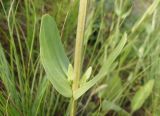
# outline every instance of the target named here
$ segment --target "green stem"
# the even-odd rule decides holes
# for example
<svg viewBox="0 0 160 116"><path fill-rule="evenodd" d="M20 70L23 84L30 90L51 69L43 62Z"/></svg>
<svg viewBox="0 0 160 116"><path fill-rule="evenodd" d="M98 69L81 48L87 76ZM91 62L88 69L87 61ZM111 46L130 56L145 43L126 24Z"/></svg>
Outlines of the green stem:
<svg viewBox="0 0 160 116"><path fill-rule="evenodd" d="M89 0L80 0L79 12L78 21L77 31L76 40L75 52L74 63L74 71L73 78L74 76L72 88L73 92L74 95L74 91L78 89L79 85L79 81L81 73L81 69L82 57L82 51L83 41L85 26L86 13L87 9L87 1ZM73 116L75 116L77 107L77 101L72 98L71 113L70 115Z"/></svg>

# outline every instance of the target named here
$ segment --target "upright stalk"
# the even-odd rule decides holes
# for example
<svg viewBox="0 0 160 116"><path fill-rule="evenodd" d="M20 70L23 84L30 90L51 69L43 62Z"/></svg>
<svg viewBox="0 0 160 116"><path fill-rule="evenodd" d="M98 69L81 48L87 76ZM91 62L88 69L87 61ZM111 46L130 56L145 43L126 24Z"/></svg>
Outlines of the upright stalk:
<svg viewBox="0 0 160 116"><path fill-rule="evenodd" d="M74 94L74 91L78 89L79 85L79 81L81 73L82 56L82 50L84 33L85 27L85 23L87 8L87 4L88 0L80 0L79 12L78 19L77 33L76 38L75 54L74 59L74 67L73 82L72 89ZM77 107L77 101L72 98L71 113L70 115L73 116L75 116L76 111Z"/></svg>

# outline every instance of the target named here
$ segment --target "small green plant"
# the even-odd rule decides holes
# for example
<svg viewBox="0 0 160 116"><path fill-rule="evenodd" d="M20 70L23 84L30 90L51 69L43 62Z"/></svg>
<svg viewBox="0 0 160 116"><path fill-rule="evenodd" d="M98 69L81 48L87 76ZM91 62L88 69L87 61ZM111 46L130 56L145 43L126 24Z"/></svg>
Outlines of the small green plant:
<svg viewBox="0 0 160 116"><path fill-rule="evenodd" d="M159 82L160 78L160 38L160 16L158 12L160 11L160 0L140 0L142 1L134 0L72 0L54 0L54 2L50 0L0 0L0 115L13 116L35 116L39 115L54 116L60 115L65 116L71 115L90 116L103 116L107 115L128 116L137 115L152 116L159 116L160 112L160 86ZM40 53L39 50L39 40L40 42ZM77 33L75 30L77 26ZM76 41L74 46L74 39ZM41 24L39 23L41 18Z"/></svg>
<svg viewBox="0 0 160 116"><path fill-rule="evenodd" d="M42 17L42 20L40 32L40 52L41 60L45 70L46 74L46 76L48 79L52 84L57 91L62 95L71 99L71 116L74 116L76 112L76 103L79 98L88 90L93 86L107 74L107 72L111 66L114 61L118 56L121 52L124 46L127 41L127 37L126 32L124 35L121 40L119 44L108 58L109 59L105 62L104 66L102 66L97 75L96 75L92 78L94 79L88 80L91 74L91 68L88 69L82 78L81 77L80 79L82 70L81 71L82 60L82 56L81 56L83 48L83 39L85 26L85 22L87 9L87 0L80 0L79 14L77 32L76 42L75 55L74 66L73 70L72 67L64 51L60 36L55 22L53 18L47 14ZM82 82L83 84L80 83Z"/></svg>

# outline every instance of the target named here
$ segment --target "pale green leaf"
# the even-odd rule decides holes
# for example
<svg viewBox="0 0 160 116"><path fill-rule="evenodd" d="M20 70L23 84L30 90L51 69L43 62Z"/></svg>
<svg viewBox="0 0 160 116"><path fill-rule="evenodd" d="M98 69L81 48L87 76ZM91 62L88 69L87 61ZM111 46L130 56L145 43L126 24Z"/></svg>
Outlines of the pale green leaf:
<svg viewBox="0 0 160 116"><path fill-rule="evenodd" d="M124 47L126 42L127 42L127 34L125 33L122 38L122 39L118 45L115 49L110 55L106 61L103 65L98 74L92 79L84 84L80 88L75 91L73 95L74 99L77 99L81 96L93 86L100 80L105 77L106 74L108 73L109 69L115 60L121 52L123 48Z"/></svg>
<svg viewBox="0 0 160 116"><path fill-rule="evenodd" d="M35 96L33 104L32 112L34 115L38 115L37 114L39 110L40 105L42 101L42 99L45 94L47 88L49 84L49 81L47 79L46 74L41 82L38 86L37 92Z"/></svg>
<svg viewBox="0 0 160 116"><path fill-rule="evenodd" d="M51 16L47 15L44 15L42 18L41 26L40 31L40 54L41 60L47 75L47 77L57 91L61 94L66 97L71 97L72 95L72 91L69 83L67 79L67 71L69 63L69 61L65 53L63 48L58 30L56 24L54 20Z"/></svg>
<svg viewBox="0 0 160 116"><path fill-rule="evenodd" d="M68 70L68 74L67 72L68 80L69 81L73 81L73 66L70 64L69 63Z"/></svg>
<svg viewBox="0 0 160 116"><path fill-rule="evenodd" d="M151 93L154 85L154 80L153 79L149 81L143 86L138 90L133 98L131 105L132 111L133 112L137 110L142 107L142 106Z"/></svg>
<svg viewBox="0 0 160 116"><path fill-rule="evenodd" d="M12 99L16 100L16 102L18 105L20 101L16 98L19 98L19 93L17 92L15 84L16 84L14 80L14 77L12 76L10 68L6 58L5 53L1 45L1 42L0 45L0 78L3 83L3 87L4 85L6 89L6 93L9 94Z"/></svg>
<svg viewBox="0 0 160 116"><path fill-rule="evenodd" d="M154 12L154 11L158 6L160 2L160 0L154 0L154 1L145 12L141 18L139 18L141 19L137 21L132 28L131 31L134 32L139 28L142 23L142 21L143 23L145 19Z"/></svg>
<svg viewBox="0 0 160 116"><path fill-rule="evenodd" d="M108 77L110 78L106 80L107 88L108 89L105 89L99 93L99 95L102 99L103 98L110 100L114 100L120 93L122 89L122 87L121 80L119 76L114 76L116 77Z"/></svg>
<svg viewBox="0 0 160 116"><path fill-rule="evenodd" d="M86 79L87 81L91 75L92 71L92 67L89 67L85 73L84 75Z"/></svg>
<svg viewBox="0 0 160 116"><path fill-rule="evenodd" d="M101 108L102 106L102 112L106 113L105 114L111 110L113 110L117 112L118 113L119 113L124 116L130 116L129 113L122 108L117 104L113 102L105 100L103 100L102 104Z"/></svg>
<svg viewBox="0 0 160 116"><path fill-rule="evenodd" d="M85 73L83 75L81 80L80 85L82 85L90 78L92 71L92 67L89 67Z"/></svg>

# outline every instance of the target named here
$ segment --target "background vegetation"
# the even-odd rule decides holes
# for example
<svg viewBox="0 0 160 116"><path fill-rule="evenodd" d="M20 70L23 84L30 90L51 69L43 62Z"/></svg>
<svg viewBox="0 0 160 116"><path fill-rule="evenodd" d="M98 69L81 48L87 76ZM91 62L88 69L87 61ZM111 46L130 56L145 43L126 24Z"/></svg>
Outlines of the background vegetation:
<svg viewBox="0 0 160 116"><path fill-rule="evenodd" d="M160 22L159 17L160 7L159 0L89 0L84 41L83 66L83 72L91 65L93 69L91 79L107 59L119 42L124 32L128 34L127 43L121 54L112 65L104 79L98 83L79 100L78 105L78 110L77 115L84 116L105 116L123 116L127 115L142 116L159 116L160 112L160 40ZM67 55L73 64L73 60L76 31L79 0L22 0L0 0L0 115L19 116L17 115L26 116L44 115L51 116L60 116L69 114L69 99L65 98L56 92L48 80L44 76L44 70L41 64L39 56L39 32L41 17L43 14L47 13L53 16L56 20ZM140 106L134 109L137 100ZM153 87L151 81L154 80Z"/></svg>

